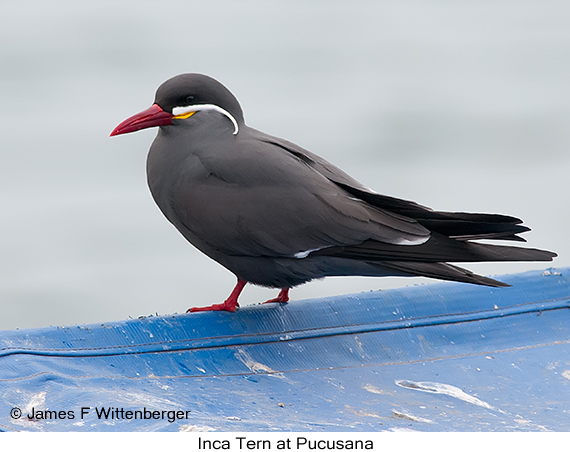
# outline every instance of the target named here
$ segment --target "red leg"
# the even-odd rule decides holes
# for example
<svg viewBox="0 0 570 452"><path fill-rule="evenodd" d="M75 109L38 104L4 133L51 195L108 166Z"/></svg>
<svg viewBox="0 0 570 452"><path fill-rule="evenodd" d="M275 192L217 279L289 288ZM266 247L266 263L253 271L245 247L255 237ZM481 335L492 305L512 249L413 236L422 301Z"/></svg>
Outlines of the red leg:
<svg viewBox="0 0 570 452"><path fill-rule="evenodd" d="M210 306L204 307L194 307L190 308L187 312L214 311L227 311L234 312L239 305L238 298L243 289L247 283L247 281L238 278L237 284L233 290L230 295L223 303L219 304L214 304Z"/></svg>
<svg viewBox="0 0 570 452"><path fill-rule="evenodd" d="M290 288L282 288L277 297L273 299L271 299L263 303L274 303L276 302L281 303L287 303L289 300L289 295L288 295Z"/></svg>

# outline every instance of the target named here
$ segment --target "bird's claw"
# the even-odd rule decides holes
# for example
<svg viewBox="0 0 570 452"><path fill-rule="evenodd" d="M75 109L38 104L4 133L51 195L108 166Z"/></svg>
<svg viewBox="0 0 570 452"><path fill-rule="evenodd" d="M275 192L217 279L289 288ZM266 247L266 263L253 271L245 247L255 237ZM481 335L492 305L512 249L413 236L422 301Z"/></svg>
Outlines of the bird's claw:
<svg viewBox="0 0 570 452"><path fill-rule="evenodd" d="M277 297L266 301L262 304L273 303L287 303L289 300L288 291L289 293L289 288L285 288L280 291Z"/></svg>
<svg viewBox="0 0 570 452"><path fill-rule="evenodd" d="M232 304L234 303L227 303L227 299L226 302L219 304L214 304L210 306L202 307L194 307L190 308L185 312L190 313L194 312L213 311L225 311L234 312L239 305L238 303Z"/></svg>

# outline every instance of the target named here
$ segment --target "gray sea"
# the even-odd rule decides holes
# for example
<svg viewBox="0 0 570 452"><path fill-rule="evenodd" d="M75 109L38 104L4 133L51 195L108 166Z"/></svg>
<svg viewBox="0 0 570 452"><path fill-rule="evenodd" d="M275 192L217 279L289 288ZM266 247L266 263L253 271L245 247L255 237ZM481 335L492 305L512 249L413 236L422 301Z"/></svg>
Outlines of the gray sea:
<svg viewBox="0 0 570 452"><path fill-rule="evenodd" d="M123 119L151 105L155 89L169 77L186 72L208 73L229 87L240 100L249 125L290 140L328 159L376 191L419 202L435 209L503 213L521 217L534 230L526 235L530 246L558 251L555 267L570 266L570 245L567 237L570 220L570 2L560 0L284 1L106 1L29 0L0 2L0 329L92 323L149 315L183 312L189 307L223 301L234 286L234 276L190 246L165 219L153 203L146 185L145 160L155 129L109 139L109 132ZM429 283L425 278L332 278L293 289L292 300ZM493 275L547 268L547 263L470 264L476 272ZM273 298L277 292L248 286L241 299L242 306Z"/></svg>

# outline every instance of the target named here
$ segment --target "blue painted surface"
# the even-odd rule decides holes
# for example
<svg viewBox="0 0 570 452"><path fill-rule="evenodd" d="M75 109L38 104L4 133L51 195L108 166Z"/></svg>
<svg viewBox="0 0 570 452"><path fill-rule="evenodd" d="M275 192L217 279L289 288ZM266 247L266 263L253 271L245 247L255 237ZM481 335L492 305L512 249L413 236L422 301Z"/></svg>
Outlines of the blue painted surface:
<svg viewBox="0 0 570 452"><path fill-rule="evenodd" d="M154 317L95 325L0 332L0 430L51 431L375 431L407 429L425 431L569 431L570 423L570 268L507 275L499 278L514 285L510 288L486 288L457 283L445 283L293 302L286 305L262 305L243 308L234 313L216 312ZM190 411L187 418L170 422L166 419L98 419L95 409L111 407L142 411ZM74 419L29 420L26 415L34 411L73 412ZM22 409L23 417L15 420L9 416L13 407ZM82 420L81 407L92 407Z"/></svg>

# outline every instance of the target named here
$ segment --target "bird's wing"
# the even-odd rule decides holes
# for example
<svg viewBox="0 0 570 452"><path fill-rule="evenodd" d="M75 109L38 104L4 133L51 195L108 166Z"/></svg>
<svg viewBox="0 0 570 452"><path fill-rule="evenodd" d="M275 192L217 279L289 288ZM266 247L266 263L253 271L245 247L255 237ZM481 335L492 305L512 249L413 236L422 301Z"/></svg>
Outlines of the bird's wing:
<svg viewBox="0 0 570 452"><path fill-rule="evenodd" d="M522 220L515 217L497 214L453 212L439 212L416 203L379 194L367 188L330 163L316 155L284 140L274 139L276 145L296 156L354 197L382 210L413 219L430 231L430 240L416 246L406 247L372 239L364 242L343 247L332 247L316 251L313 255L330 256L376 262L381 262L383 266L401 270L413 274L428 276L432 273L441 275L443 271L457 273L458 267L441 264L445 262L514 261L550 261L557 256L554 252L536 249L494 245L471 242L482 239L525 241L519 234L531 230L522 224ZM463 272L461 278L465 278L465 270L459 269Z"/></svg>
<svg viewBox="0 0 570 452"><path fill-rule="evenodd" d="M429 239L430 232L415 220L371 205L353 196L293 153L283 151L282 146L260 140L255 136L242 139L228 151L221 150L215 155L211 152L195 156L192 165L193 177L182 177L171 193L171 202L177 218L174 223L179 223L208 246L227 255L304 257L312 251L329 247L354 245L370 240L394 244L410 245L423 243Z"/></svg>
<svg viewBox="0 0 570 452"><path fill-rule="evenodd" d="M429 230L461 241L485 239L523 241L527 241L516 234L530 231L528 227L522 225L522 220L511 216L496 214L434 211L430 208L414 202L379 194L364 186L344 172L324 159L288 141L275 137L264 135L262 139L290 153L314 169L354 197L380 209L414 219Z"/></svg>

